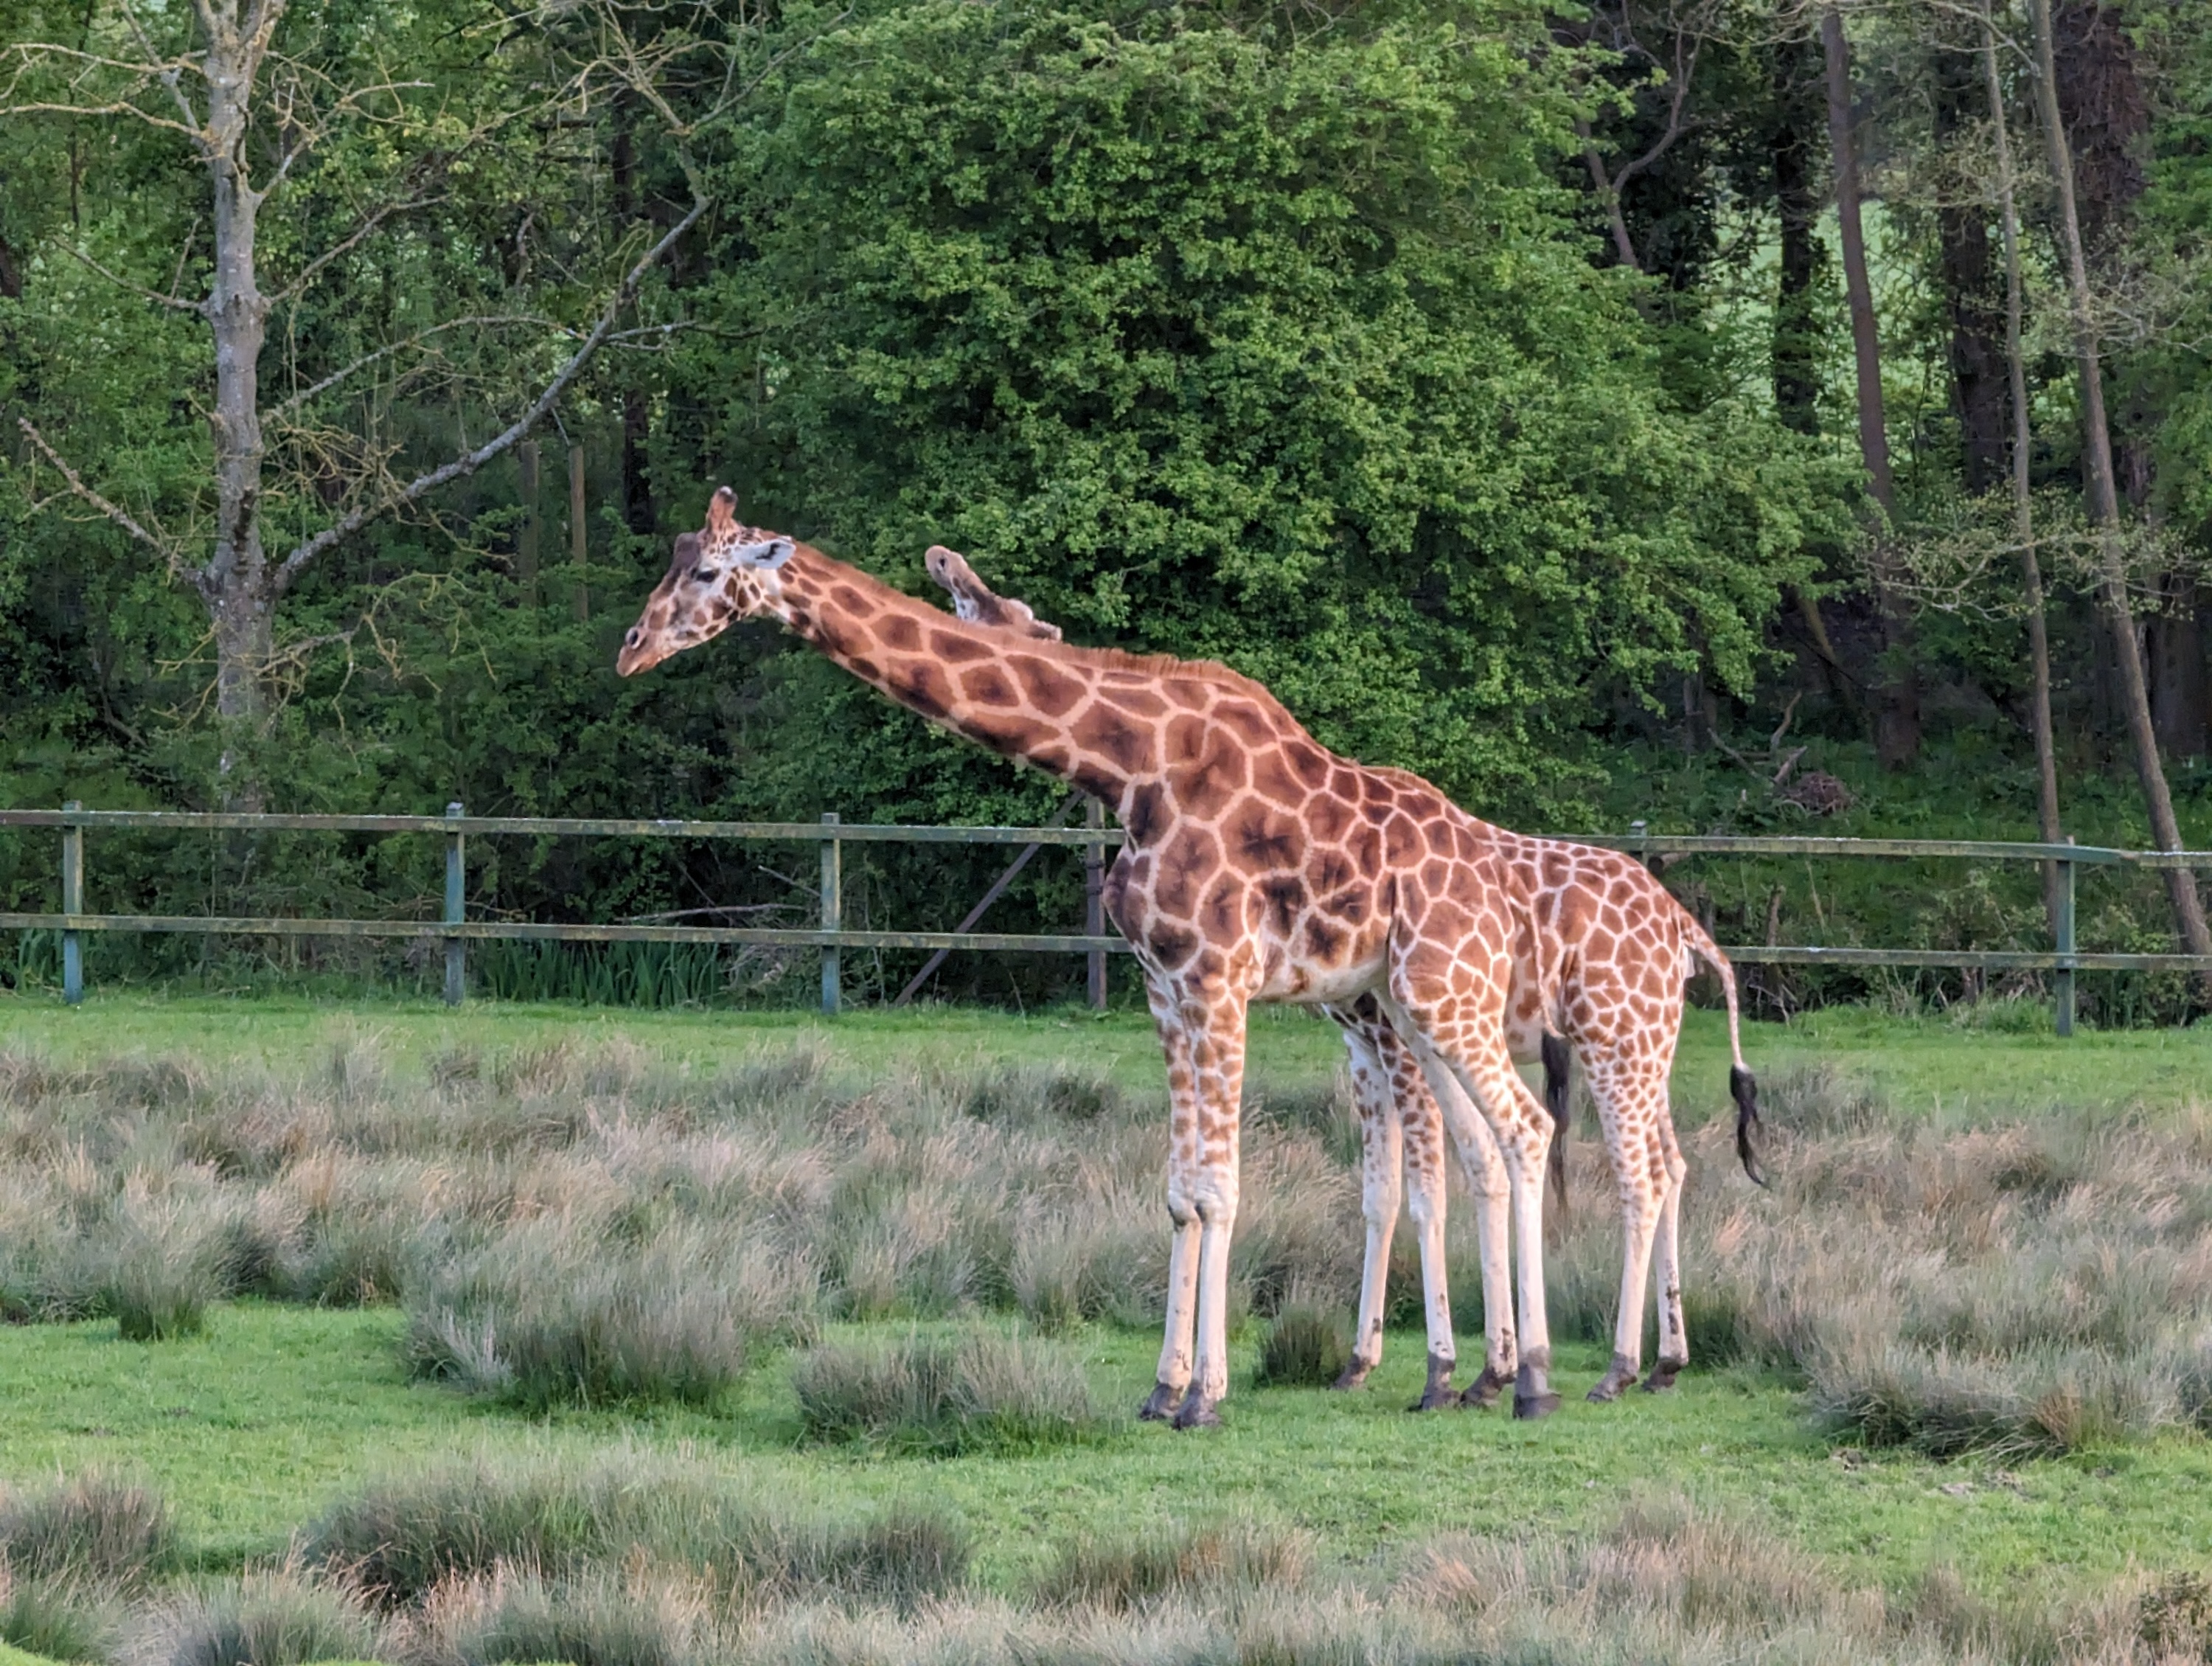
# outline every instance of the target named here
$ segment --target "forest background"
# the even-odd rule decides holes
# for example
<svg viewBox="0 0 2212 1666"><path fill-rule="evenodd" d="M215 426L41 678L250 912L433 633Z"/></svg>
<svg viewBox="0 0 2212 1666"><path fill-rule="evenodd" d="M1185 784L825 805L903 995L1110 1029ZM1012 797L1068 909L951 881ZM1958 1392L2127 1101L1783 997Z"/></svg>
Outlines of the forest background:
<svg viewBox="0 0 2212 1666"><path fill-rule="evenodd" d="M921 551L942 540L1079 640L1222 658L1265 681L1331 746L1423 772L1479 814L1531 830L1813 830L2212 845L2205 567L2212 554L2212 38L2199 0L1607 0L1590 7L936 0L688 3L0 0L0 805L402 812L1043 823L1066 792L936 733L761 625L623 684L613 647L714 485L733 485L745 514L921 591ZM2035 873L1735 863L1668 875L1723 939L2041 947L2046 913ZM438 885L434 841L103 836L92 848L94 905L153 912L420 914ZM471 910L520 918L806 922L808 854L770 848L508 840L472 850ZM805 987L800 961L760 952L484 946L473 968L491 993L772 1002ZM360 946L99 940L94 977L413 981L430 969ZM848 849L847 924L947 928L996 873L1003 851ZM2033 982L1826 971L1756 980L1762 1011L1853 996L2032 1023ZM2141 875L2084 894L2083 946L2211 949L2193 882ZM1066 994L1079 962L955 956L936 992L1023 1003ZM2090 1010L2106 1023L2193 1017L2205 995L2179 976L2093 979ZM989 923L1066 928L1080 917L1080 874L1048 857L1023 876ZM0 837L0 908L55 906L52 836ZM0 946L0 981L50 979L52 943ZM848 966L864 994L897 989L914 966L890 954Z"/></svg>

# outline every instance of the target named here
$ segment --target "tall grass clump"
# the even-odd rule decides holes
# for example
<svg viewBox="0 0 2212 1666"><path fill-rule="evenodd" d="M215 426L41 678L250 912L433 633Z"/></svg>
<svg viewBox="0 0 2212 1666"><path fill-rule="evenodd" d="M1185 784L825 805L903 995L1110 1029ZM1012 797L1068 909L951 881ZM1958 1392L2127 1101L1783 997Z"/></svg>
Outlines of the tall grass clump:
<svg viewBox="0 0 2212 1666"><path fill-rule="evenodd" d="M1100 1439L1121 1427L1122 1420L1103 1410L1091 1394L1077 1358L1048 1343L979 1329L954 1335L911 1335L891 1344L824 1346L810 1351L793 1368L805 1438L816 1443L861 1442L902 1452L947 1456L975 1450L1027 1450Z"/></svg>
<svg viewBox="0 0 2212 1666"><path fill-rule="evenodd" d="M1312 1546L1305 1536L1245 1521L1183 1526L1153 1534L1083 1537L1060 1544L1035 1591L1040 1602L1056 1606L1091 1606L1117 1612L1168 1597L1193 1598L1231 1589L1293 1588L1308 1579L1313 1566Z"/></svg>
<svg viewBox="0 0 2212 1666"><path fill-rule="evenodd" d="M105 1662L111 1655L118 1633L118 1605L112 1590L77 1579L40 1579L17 1576L0 1561L0 1642L46 1659L70 1662Z"/></svg>
<svg viewBox="0 0 2212 1666"><path fill-rule="evenodd" d="M692 1233L678 1233L629 1253L603 1253L599 1243L544 1231L514 1233L434 1276L410 1302L406 1344L414 1372L535 1411L557 1406L653 1402L710 1405L742 1377L749 1358L742 1290L723 1281L728 1258L710 1255Z"/></svg>
<svg viewBox="0 0 2212 1666"><path fill-rule="evenodd" d="M825 1592L903 1602L945 1595L966 1578L969 1538L957 1522L928 1510L899 1505L849 1519L810 1514L728 1481L653 1455L629 1452L587 1464L553 1457L501 1465L477 1462L371 1484L337 1501L305 1534L303 1554L312 1566L333 1571L389 1607L420 1603L441 1584L489 1576L503 1566L532 1569L556 1584L586 1578L593 1568L637 1556L716 1580L726 1590L784 1600Z"/></svg>
<svg viewBox="0 0 2212 1666"><path fill-rule="evenodd" d="M166 1505L156 1493L94 1470L42 1492L26 1493L0 1491L0 1562L21 1579L74 1581L94 1586L137 1586L172 1572L179 1557L179 1537Z"/></svg>
<svg viewBox="0 0 2212 1666"><path fill-rule="evenodd" d="M1313 1302L1295 1298L1284 1304L1268 1325L1261 1339L1255 1383L1263 1387L1328 1387L1336 1382L1351 1363L1352 1353L1352 1320L1343 1310L1327 1308Z"/></svg>
<svg viewBox="0 0 2212 1666"><path fill-rule="evenodd" d="M117 1320L122 1339L148 1343L198 1335L204 1328L206 1307L222 1292L207 1250L198 1244L178 1245L149 1235L134 1234L119 1247L107 1286L106 1304Z"/></svg>
<svg viewBox="0 0 2212 1666"><path fill-rule="evenodd" d="M567 1584L551 1582L527 1569L503 1569L441 1592L427 1608L425 1627L430 1657L458 1666L494 1666L500 1663L563 1663L565 1666L686 1666L728 1657L706 1594L696 1583L672 1578L621 1579L605 1571Z"/></svg>
<svg viewBox="0 0 2212 1666"><path fill-rule="evenodd" d="M151 1666L307 1666L308 1663L373 1660L389 1657L381 1626L356 1592L289 1566L247 1573L177 1596L152 1611L129 1653Z"/></svg>

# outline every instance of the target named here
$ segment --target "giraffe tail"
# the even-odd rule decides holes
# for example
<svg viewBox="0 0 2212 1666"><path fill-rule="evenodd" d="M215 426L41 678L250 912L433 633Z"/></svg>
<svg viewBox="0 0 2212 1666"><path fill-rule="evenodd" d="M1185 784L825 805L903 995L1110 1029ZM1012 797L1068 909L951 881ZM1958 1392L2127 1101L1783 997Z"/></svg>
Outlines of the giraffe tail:
<svg viewBox="0 0 2212 1666"><path fill-rule="evenodd" d="M1736 981L1731 964L1693 916L1681 909L1684 936L1690 953L1712 969L1722 984L1726 1001L1732 1060L1729 1087L1736 1108L1736 1148L1746 1173L1756 1184L1767 1185L1757 1150L1763 1131L1758 1104L1756 1079L1745 1062L1741 1043L1739 998Z"/></svg>
<svg viewBox="0 0 2212 1666"><path fill-rule="evenodd" d="M1546 1030L1541 1036L1541 1057L1545 1079L1545 1099L1555 1126L1548 1158L1551 1183L1563 1220L1566 1213L1568 1201L1567 1151L1571 1123L1570 1095L1570 1055L1565 1041Z"/></svg>

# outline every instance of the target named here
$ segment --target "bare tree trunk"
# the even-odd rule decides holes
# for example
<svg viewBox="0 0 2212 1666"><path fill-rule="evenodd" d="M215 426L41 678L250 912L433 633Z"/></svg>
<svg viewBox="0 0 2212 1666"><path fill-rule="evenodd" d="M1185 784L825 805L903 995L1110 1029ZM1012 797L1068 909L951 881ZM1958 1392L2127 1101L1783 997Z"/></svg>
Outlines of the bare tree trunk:
<svg viewBox="0 0 2212 1666"><path fill-rule="evenodd" d="M1778 277L1770 353L1772 388L1778 417L1786 428L1808 435L1819 433L1820 338L1814 293L1822 251L1816 233L1821 205L1814 169L1814 142L1808 123L1815 76L1810 62L1809 42L1786 33L1772 47L1770 91L1773 115L1769 149L1779 227ZM1820 680L1856 721L1861 715L1855 684L1838 656L1817 598L1801 588L1796 598L1800 617L1820 666Z"/></svg>
<svg viewBox="0 0 2212 1666"><path fill-rule="evenodd" d="M205 311L215 341L216 396L210 418L216 489L216 542L199 583L213 617L217 660L216 712L223 730L220 771L223 800L234 808L258 809L258 786L239 771L239 750L264 710L262 685L272 641L271 602L258 517L264 453L257 379L269 304L257 284L257 216L263 196L250 185L244 151L250 126L251 101L270 36L283 8L273 1L249 10L243 26L212 8L204 10L209 101L202 147L212 184L213 275Z"/></svg>
<svg viewBox="0 0 2212 1666"><path fill-rule="evenodd" d="M2005 347L2012 428L2011 484L2015 536L2020 546L2031 654L2033 731L2038 768L2039 834L2043 842L2057 843L2062 837L2051 707L2051 670L2043 586L2034 541L2031 473L2031 435L2022 336L2024 301L2014 161L1989 0L1980 0L1981 58L1996 149L1998 195L2006 283ZM2047 923L2056 940L2062 907L2057 864L2045 863L2042 871Z"/></svg>
<svg viewBox="0 0 2212 1666"><path fill-rule="evenodd" d="M1820 251L1815 231L1820 207L1814 179L1813 143L1805 124L1808 49L1803 40L1784 38L1773 46L1772 94L1776 114L1770 149L1779 224L1779 258L1771 360L1777 414L1785 426L1807 435L1818 432L1819 334L1814 314L1814 291Z"/></svg>
<svg viewBox="0 0 2212 1666"><path fill-rule="evenodd" d="M1887 575L1887 543L1892 534L1895 508L1893 482L1887 440L1877 331L1861 219L1861 196L1852 126L1849 56L1839 10L1831 4L1821 18L1828 123L1834 163L1841 247L1853 339L1858 433L1869 488L1881 512L1871 567L1884 637L1884 665L1876 721L1876 751L1885 767L1902 768L1917 755L1920 740L1918 694L1911 617Z"/></svg>
<svg viewBox="0 0 2212 1666"><path fill-rule="evenodd" d="M2070 149L2057 101L2050 0L2027 0L2035 34L2037 100L2056 192L2079 368L2088 494L2101 547L2101 586L2109 617L2125 716L2154 838L2161 850L2184 848L2156 742L2123 565L2118 494L2103 392L2099 341L2094 315L2081 224L2075 204ZM2178 936L2191 954L2212 956L2212 940L2193 874L2179 868L2164 870ZM2208 996L2212 996L2212 974L2202 980Z"/></svg>
<svg viewBox="0 0 2212 1666"><path fill-rule="evenodd" d="M1938 207L1936 219L1945 291L1951 324L1950 364L1954 413L1960 423L1963 481L1967 492L1976 497L1993 489L2003 467L2006 447L2006 374L1991 283L1990 242L1984 206L1978 201L1947 201ZM1929 50L1932 63L1934 138L1940 149L1954 149L1972 124L1978 90L1974 61L1961 52L1950 18L1939 15Z"/></svg>

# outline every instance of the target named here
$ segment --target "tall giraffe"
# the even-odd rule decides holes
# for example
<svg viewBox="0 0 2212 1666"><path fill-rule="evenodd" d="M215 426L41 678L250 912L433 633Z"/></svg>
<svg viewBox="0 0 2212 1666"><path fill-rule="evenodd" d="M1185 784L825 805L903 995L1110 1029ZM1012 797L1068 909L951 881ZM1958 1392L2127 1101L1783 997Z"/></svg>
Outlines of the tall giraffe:
<svg viewBox="0 0 2212 1666"><path fill-rule="evenodd" d="M1553 1158L1565 1152L1568 1045L1583 1061L1615 1177L1624 1227L1624 1262L1613 1357L1589 1399L1608 1402L1637 1380L1641 1365L1642 1305L1651 1257L1656 1253L1659 1354L1646 1390L1665 1390L1688 1360L1680 1285L1679 1204L1685 1169L1668 1109L1668 1091L1686 976L1693 958L1711 966L1722 981L1729 1017L1740 1157L1751 1177L1760 1179L1750 1139L1757 1125L1755 1084L1742 1059L1737 990L1730 965L1698 922L1641 864L1613 851L1492 829L1517 887L1531 902L1507 1008L1508 1045L1517 1063L1542 1060L1557 1128ZM1357 1387L1380 1359L1387 1265L1403 1174L1418 1236L1429 1338L1429 1374L1421 1408L1447 1401L1453 1346L1443 1252L1444 1177L1442 1119L1427 1083L1370 999L1325 1009L1345 1035L1363 1139L1363 1208L1368 1228L1354 1361L1337 1386ZM937 545L927 553L930 576L953 593L961 614L1023 635L1060 636L1024 603L994 593L958 554ZM1504 1237L1491 1225L1505 1192L1495 1151L1478 1146L1462 1153L1476 1207L1488 1310L1500 1299ZM1503 1385L1487 1365L1461 1403L1492 1404ZM1553 1173L1564 1195L1564 1166Z"/></svg>
<svg viewBox="0 0 2212 1666"><path fill-rule="evenodd" d="M1246 1010L1254 999L1320 1005L1371 994L1418 1058L1463 1150L1486 1122L1504 1158L1517 1254L1518 1312L1487 1315L1489 1359L1515 1375L1516 1414L1535 1417L1556 1408L1542 1279L1542 1187L1552 1120L1514 1068L1503 1031L1514 939L1528 929L1486 828L1422 782L1334 757L1261 687L1225 666L1030 639L955 617L795 540L738 522L733 493L720 489L702 530L677 538L672 562L625 639L616 668L633 676L748 617L769 616L900 704L1004 756L1021 758L1113 805L1126 834L1103 900L1138 958L1167 1061L1171 1106L1168 1201L1172 1228L1165 1336L1155 1385L1142 1413L1186 1427L1215 1423L1228 1387L1227 1290L1230 1246L1237 1213Z"/></svg>

